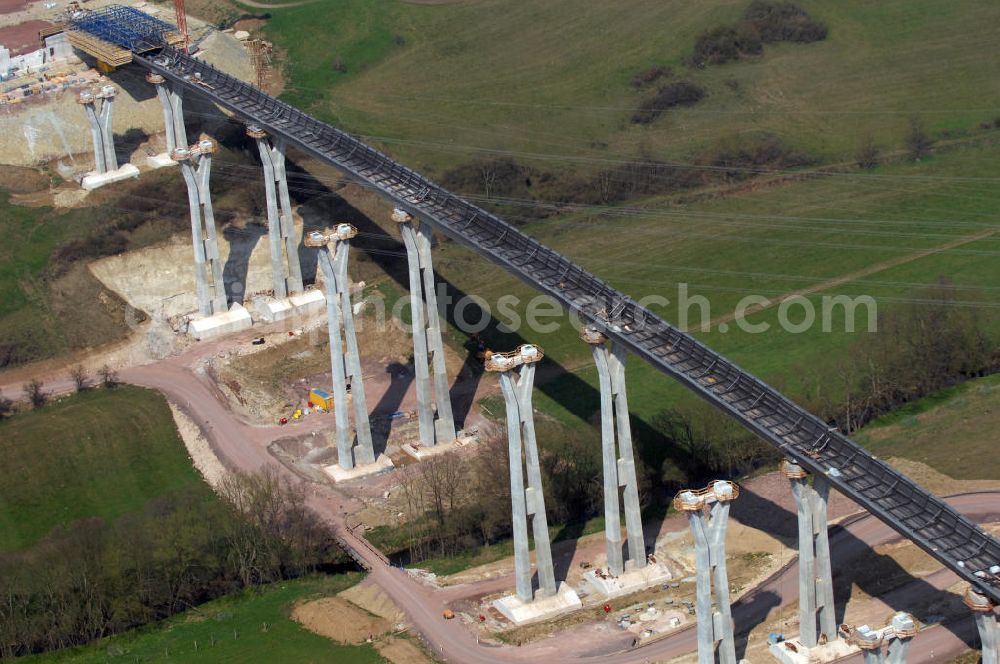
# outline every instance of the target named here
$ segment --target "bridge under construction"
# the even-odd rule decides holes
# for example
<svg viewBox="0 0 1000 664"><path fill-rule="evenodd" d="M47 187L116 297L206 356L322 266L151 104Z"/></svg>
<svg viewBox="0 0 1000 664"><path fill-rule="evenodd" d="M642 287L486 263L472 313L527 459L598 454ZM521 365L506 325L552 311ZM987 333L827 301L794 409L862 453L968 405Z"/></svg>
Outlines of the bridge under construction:
<svg viewBox="0 0 1000 664"><path fill-rule="evenodd" d="M801 474L789 476L798 480L807 473L847 496L914 543L972 586L970 608L1000 605L1000 542L947 504L791 400L574 263L493 214L460 198L359 140L172 46L170 26L130 14L125 25L93 20L72 23L69 28L132 53L132 63L167 81L175 93L189 93L212 101L241 120L272 137L334 167L391 202L398 209L512 273L537 290L550 295L586 322L590 329L656 367L778 449Z"/></svg>

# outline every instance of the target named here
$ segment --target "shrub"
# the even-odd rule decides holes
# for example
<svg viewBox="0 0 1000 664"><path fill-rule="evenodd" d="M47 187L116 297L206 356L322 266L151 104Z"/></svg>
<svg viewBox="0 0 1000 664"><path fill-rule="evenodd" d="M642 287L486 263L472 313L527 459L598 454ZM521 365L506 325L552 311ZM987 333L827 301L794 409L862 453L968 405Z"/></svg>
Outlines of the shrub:
<svg viewBox="0 0 1000 664"><path fill-rule="evenodd" d="M74 384L77 391L83 391L88 387L89 377L83 365L77 365L70 370L69 375Z"/></svg>
<svg viewBox="0 0 1000 664"><path fill-rule="evenodd" d="M689 81L684 80L670 83L660 88L654 96L644 101L632 116L631 121L637 124L648 124L653 122L661 113L670 108L681 106L688 106L698 103L705 95L705 90L698 85Z"/></svg>
<svg viewBox="0 0 1000 664"><path fill-rule="evenodd" d="M638 73L634 75L631 81L631 86L638 89L655 82L663 78L669 78L674 73L670 67L660 66L656 66Z"/></svg>
<svg viewBox="0 0 1000 664"><path fill-rule="evenodd" d="M863 169L870 169L876 167L880 161L880 150L878 146L875 142L873 137L870 133L862 142L856 155L856 161L859 167Z"/></svg>
<svg viewBox="0 0 1000 664"><path fill-rule="evenodd" d="M519 163L510 158L475 160L447 171L442 178L442 185L450 189L454 189L466 194L481 194L488 198L497 197L517 197L526 195L526 190L532 186L532 178L537 174L532 168Z"/></svg>
<svg viewBox="0 0 1000 664"><path fill-rule="evenodd" d="M118 372L105 363L97 372L101 379L102 385L106 388L114 388L120 383Z"/></svg>
<svg viewBox="0 0 1000 664"><path fill-rule="evenodd" d="M743 135L723 140L709 153L703 158L703 162L722 171L725 177L732 179L743 179L753 176L756 171L772 168L788 168L807 165L812 161L809 157L792 149L786 145L775 135L765 132L756 134Z"/></svg>
<svg viewBox="0 0 1000 664"><path fill-rule="evenodd" d="M23 385L23 392L34 408L39 408L45 404L49 395L43 391L43 383L35 378Z"/></svg>
<svg viewBox="0 0 1000 664"><path fill-rule="evenodd" d="M753 0L745 15L745 21L754 27L763 43L771 43L785 41L805 43L824 40L828 33L828 27L821 21L813 18L803 9L794 2L766 0Z"/></svg>
<svg viewBox="0 0 1000 664"><path fill-rule="evenodd" d="M923 123L919 118L913 117L910 121L910 126L907 138L907 148L912 159L916 161L929 154L932 146L932 141Z"/></svg>

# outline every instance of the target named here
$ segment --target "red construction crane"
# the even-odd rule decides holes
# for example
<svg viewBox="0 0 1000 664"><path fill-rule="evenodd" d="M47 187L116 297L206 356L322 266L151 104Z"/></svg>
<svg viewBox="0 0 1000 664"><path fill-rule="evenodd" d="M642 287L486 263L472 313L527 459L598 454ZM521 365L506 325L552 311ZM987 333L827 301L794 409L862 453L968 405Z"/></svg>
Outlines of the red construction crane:
<svg viewBox="0 0 1000 664"><path fill-rule="evenodd" d="M175 10L177 27L183 39L181 46L186 54L187 53L189 41L184 0L175 0Z"/></svg>

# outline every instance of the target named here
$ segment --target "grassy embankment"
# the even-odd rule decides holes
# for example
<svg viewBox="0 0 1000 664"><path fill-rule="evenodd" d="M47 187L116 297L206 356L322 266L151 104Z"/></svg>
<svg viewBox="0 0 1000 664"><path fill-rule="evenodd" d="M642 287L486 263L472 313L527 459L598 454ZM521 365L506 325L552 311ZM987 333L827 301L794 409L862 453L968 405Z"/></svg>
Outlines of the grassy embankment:
<svg viewBox="0 0 1000 664"><path fill-rule="evenodd" d="M358 573L330 577L313 577L273 584L258 591L213 601L156 625L66 651L27 658L23 661L41 664L96 664L120 657L128 661L212 663L279 662L366 664L378 664L386 661L370 645L352 646L334 644L329 640L306 630L289 617L293 605L300 601L334 595L360 580Z"/></svg>
<svg viewBox="0 0 1000 664"><path fill-rule="evenodd" d="M996 458L994 433L1000 424L1000 410L997 406L1000 375L993 375L958 385L916 402L906 405L895 412L877 420L863 430L858 439L865 447L880 457L900 457L924 463L954 479L983 480L1000 480L1000 461Z"/></svg>
<svg viewBox="0 0 1000 664"><path fill-rule="evenodd" d="M123 386L114 390L96 389L68 397L39 409L0 421L0 465L5 471L0 479L0 551L24 549L41 539L56 527L90 517L112 520L141 510L147 502L170 492L192 492L212 501L214 495L191 464L164 399L159 394L142 388Z"/></svg>
<svg viewBox="0 0 1000 664"><path fill-rule="evenodd" d="M95 389L67 397L38 409L0 420L0 465L5 471L0 479L0 552L28 551L54 529L88 517L112 522L141 512L149 503L172 493L194 494L206 502L218 500L190 462L164 399L155 392L123 385L113 390ZM205 604L164 622L75 649L28 659L43 662L105 662L109 657L128 656L143 661L280 661L369 663L385 661L369 646L341 646L302 628L289 617L292 604L305 598L333 595L358 581L356 573L281 582Z"/></svg>

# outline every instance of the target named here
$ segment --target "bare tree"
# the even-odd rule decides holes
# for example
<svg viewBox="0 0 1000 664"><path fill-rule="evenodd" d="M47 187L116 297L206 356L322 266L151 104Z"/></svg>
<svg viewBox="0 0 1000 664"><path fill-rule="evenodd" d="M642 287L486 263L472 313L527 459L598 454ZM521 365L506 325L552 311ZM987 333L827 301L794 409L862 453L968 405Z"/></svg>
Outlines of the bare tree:
<svg viewBox="0 0 1000 664"><path fill-rule="evenodd" d="M72 367L69 374L74 383L75 387L78 392L84 391L88 386L89 376L86 370L82 364Z"/></svg>
<svg viewBox="0 0 1000 664"><path fill-rule="evenodd" d="M22 389L26 397L30 402L34 408L39 408L45 404L49 395L43 391L43 382L33 378L32 380L24 384Z"/></svg>
<svg viewBox="0 0 1000 664"><path fill-rule="evenodd" d="M493 161L488 160L481 163L479 168L483 183L485 197L490 198L497 180L498 175L497 168L497 164Z"/></svg>
<svg viewBox="0 0 1000 664"><path fill-rule="evenodd" d="M930 153L933 142L922 121L916 117L910 119L910 126L907 138L907 147L910 153L910 157L915 161L919 160L923 157Z"/></svg>
<svg viewBox="0 0 1000 664"><path fill-rule="evenodd" d="M117 371L105 363L97 372L101 379L102 385L107 388L115 388L119 383L119 376Z"/></svg>
<svg viewBox="0 0 1000 664"><path fill-rule="evenodd" d="M881 155L880 150L872 134L868 134L863 140L859 147L856 158L858 166L863 169L871 169L879 165Z"/></svg>

